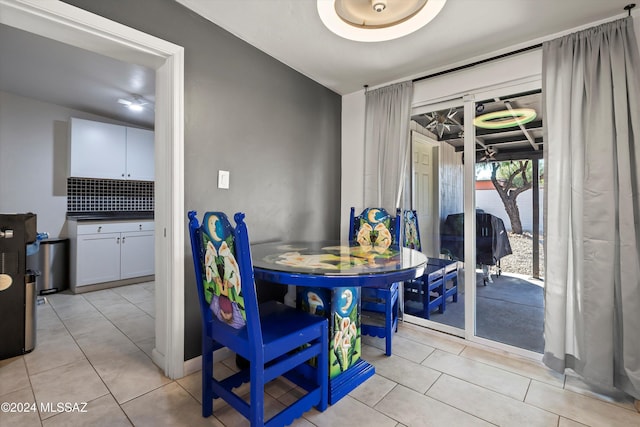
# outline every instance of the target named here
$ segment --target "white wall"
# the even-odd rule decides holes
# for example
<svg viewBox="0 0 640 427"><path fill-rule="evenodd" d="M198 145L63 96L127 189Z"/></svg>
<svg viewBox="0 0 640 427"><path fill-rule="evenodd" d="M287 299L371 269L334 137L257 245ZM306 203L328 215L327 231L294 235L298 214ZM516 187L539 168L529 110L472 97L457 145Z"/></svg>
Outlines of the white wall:
<svg viewBox="0 0 640 427"><path fill-rule="evenodd" d="M502 219L507 230L511 232L511 224L508 216L504 208L504 205L499 195L495 189L489 190L476 190L476 207ZM528 190L518 195L517 203L520 213L520 219L523 227L523 231L532 233L533 227L533 201L532 190ZM543 233L543 213L544 189L540 189L539 226L539 231Z"/></svg>
<svg viewBox="0 0 640 427"><path fill-rule="evenodd" d="M5 92L0 92L0 213L15 213L32 212L37 215L37 231L42 232L49 232L51 237L66 236L65 222L67 206L66 185L68 158L68 121L71 116L120 124L124 123L79 111L15 95Z"/></svg>

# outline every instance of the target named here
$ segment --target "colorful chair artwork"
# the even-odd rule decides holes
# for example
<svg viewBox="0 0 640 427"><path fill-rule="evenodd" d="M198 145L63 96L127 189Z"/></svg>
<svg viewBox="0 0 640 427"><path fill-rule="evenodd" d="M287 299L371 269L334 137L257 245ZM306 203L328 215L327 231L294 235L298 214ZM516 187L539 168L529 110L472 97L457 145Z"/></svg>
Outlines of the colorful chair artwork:
<svg viewBox="0 0 640 427"><path fill-rule="evenodd" d="M400 218L398 209L396 217L392 217L384 208L365 208L359 216L355 216L355 210L352 206L350 213L349 240L352 243L368 249L372 257L384 257L390 254L394 246L398 247L400 240ZM394 283L387 288L381 288L363 287L361 291L361 333L385 339L385 354L389 357L392 353L392 334L397 331L399 304L399 283Z"/></svg>
<svg viewBox="0 0 640 427"><path fill-rule="evenodd" d="M328 406L328 324L325 318L300 311L275 301L258 305L247 229L242 212L235 215L236 228L232 227L226 215L220 212L206 212L200 227L194 210L188 214L196 282L202 318L202 415L207 418L213 411L213 399L221 398L250 421L251 426L277 426L288 425L314 406L321 412ZM264 384L283 376L299 388L301 396L269 420L265 420ZM225 346L248 361L248 367L223 379L214 379L214 351ZM235 388L246 382L250 382L250 397L248 402L235 392Z"/></svg>

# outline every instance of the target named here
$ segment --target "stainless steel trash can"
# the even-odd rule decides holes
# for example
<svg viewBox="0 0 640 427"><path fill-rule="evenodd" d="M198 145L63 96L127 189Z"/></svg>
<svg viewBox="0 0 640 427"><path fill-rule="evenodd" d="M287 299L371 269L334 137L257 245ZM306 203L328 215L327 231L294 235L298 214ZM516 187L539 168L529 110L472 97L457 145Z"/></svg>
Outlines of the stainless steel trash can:
<svg viewBox="0 0 640 427"><path fill-rule="evenodd" d="M37 295L43 295L58 292L69 288L69 238L49 238L40 241L40 247L38 253L38 265L39 274L36 280L37 286Z"/></svg>

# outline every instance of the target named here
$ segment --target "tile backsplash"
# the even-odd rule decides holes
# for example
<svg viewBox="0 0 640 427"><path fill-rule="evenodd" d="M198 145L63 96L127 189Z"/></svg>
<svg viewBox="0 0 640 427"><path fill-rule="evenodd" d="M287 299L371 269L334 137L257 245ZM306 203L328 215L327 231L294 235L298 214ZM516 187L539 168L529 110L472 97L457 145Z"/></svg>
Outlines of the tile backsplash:
<svg viewBox="0 0 640 427"><path fill-rule="evenodd" d="M154 182L84 178L72 178L67 178L67 212L132 211L154 211Z"/></svg>

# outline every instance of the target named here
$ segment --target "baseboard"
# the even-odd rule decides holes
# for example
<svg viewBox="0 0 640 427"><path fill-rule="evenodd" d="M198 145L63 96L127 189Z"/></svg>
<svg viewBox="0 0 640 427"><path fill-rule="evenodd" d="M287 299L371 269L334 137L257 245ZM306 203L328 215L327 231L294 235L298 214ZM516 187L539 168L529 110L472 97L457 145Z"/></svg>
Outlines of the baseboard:
<svg viewBox="0 0 640 427"><path fill-rule="evenodd" d="M191 374L201 370L202 366L202 357L201 355L185 361L183 367L183 372L184 376L187 376Z"/></svg>

